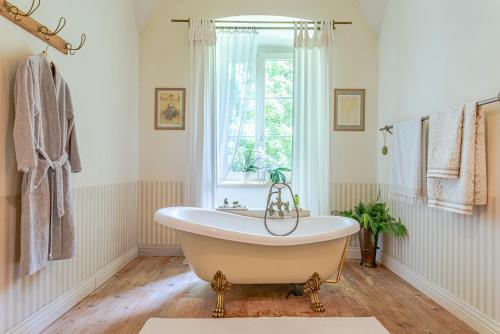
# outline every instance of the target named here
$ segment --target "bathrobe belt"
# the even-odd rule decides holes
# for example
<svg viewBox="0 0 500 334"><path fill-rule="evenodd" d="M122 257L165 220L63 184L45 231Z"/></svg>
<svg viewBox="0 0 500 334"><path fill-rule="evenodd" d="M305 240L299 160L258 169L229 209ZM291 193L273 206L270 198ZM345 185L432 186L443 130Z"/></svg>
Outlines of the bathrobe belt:
<svg viewBox="0 0 500 334"><path fill-rule="evenodd" d="M57 209L59 218L60 217L64 216L65 212L64 205L64 192L63 167L70 162L68 162L68 156L65 151L56 161L51 161L49 157L43 151L39 151L43 158L38 159L35 174L35 190L39 187L45 178L47 177L49 168L53 169L55 172L55 189L52 190L56 192Z"/></svg>

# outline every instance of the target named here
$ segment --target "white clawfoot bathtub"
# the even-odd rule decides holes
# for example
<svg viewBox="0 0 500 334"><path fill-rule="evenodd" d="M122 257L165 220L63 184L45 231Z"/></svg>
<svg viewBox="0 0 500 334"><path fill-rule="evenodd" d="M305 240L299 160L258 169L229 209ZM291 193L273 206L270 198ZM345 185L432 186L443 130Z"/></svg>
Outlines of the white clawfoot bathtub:
<svg viewBox="0 0 500 334"><path fill-rule="evenodd" d="M181 242L184 253L194 273L200 278L208 282L212 281L216 272L221 271L232 284L262 284L305 283L313 273L318 273L322 281L326 280L336 273L340 264L347 238L359 230L359 224L352 219L335 216L325 216L301 218L297 229L293 234L283 237L270 235L265 229L263 219L248 217L217 211L186 207L171 207L158 210L155 214L155 221L176 230ZM284 220L267 220L271 230L281 233L291 229L296 219Z"/></svg>

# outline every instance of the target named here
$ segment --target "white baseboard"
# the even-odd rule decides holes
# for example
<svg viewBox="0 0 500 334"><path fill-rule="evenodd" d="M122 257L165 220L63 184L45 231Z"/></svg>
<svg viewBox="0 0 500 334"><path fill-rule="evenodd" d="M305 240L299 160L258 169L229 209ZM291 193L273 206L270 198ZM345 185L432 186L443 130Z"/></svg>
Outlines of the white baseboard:
<svg viewBox="0 0 500 334"><path fill-rule="evenodd" d="M83 299L90 294L122 268L137 257L138 251L137 247L134 247L110 263L76 286L54 300L30 316L13 328L6 333L11 334L39 333L77 304Z"/></svg>
<svg viewBox="0 0 500 334"><path fill-rule="evenodd" d="M181 245L179 244L170 245L166 244L154 245L146 244L142 244L138 246L138 252L139 256L184 256Z"/></svg>
<svg viewBox="0 0 500 334"><path fill-rule="evenodd" d="M384 253L382 256L382 262L384 266L390 270L439 304L444 308L480 333L487 334L491 334L500 333L500 324L477 310L455 296L446 290L430 281L409 267L390 256Z"/></svg>

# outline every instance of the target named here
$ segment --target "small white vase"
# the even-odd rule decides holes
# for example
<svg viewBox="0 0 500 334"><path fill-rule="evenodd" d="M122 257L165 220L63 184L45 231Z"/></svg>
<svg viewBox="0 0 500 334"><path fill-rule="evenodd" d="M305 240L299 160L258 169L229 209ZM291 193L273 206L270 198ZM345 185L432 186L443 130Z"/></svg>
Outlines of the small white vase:
<svg viewBox="0 0 500 334"><path fill-rule="evenodd" d="M250 172L244 172L243 175L243 182L245 183L249 183L250 177Z"/></svg>

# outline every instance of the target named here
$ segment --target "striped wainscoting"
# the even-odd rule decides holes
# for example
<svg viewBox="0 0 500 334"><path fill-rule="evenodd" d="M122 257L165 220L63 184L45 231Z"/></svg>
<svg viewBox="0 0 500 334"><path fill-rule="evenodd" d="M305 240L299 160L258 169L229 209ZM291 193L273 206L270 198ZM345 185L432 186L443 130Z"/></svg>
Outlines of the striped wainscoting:
<svg viewBox="0 0 500 334"><path fill-rule="evenodd" d="M500 204L497 198L490 197L488 207L478 208L473 216L465 216L429 208L425 205L410 205L394 200L388 199L388 186L382 186L382 195L388 202L394 216L400 217L409 230L409 237L404 239L385 238L383 260L385 265L447 308L482 333L500 333Z"/></svg>
<svg viewBox="0 0 500 334"><path fill-rule="evenodd" d="M144 181L139 183L140 200L139 211L140 216L139 227L139 255L181 255L181 249L175 235L174 231L158 224L154 222L153 217L155 211L163 207L182 205L183 199L183 183L180 181ZM378 192L378 186L374 184L344 183L336 183L333 188L333 201L332 208L340 210L349 209L360 201L368 201L376 199ZM352 238L350 248L349 257L359 257L358 238Z"/></svg>
<svg viewBox="0 0 500 334"><path fill-rule="evenodd" d="M139 192L140 196L139 209L138 246L140 255L181 255L181 248L173 230L163 226L154 222L154 212L162 207L179 206L183 204L183 181L141 181L139 184Z"/></svg>
<svg viewBox="0 0 500 334"><path fill-rule="evenodd" d="M376 200L378 194L379 188L377 184L369 183L335 183L333 189L333 197L332 195L333 202L332 209L337 210L348 210L352 208L361 201L367 202ZM358 259L361 257L359 247L359 240L357 236L351 237L347 256L352 259Z"/></svg>
<svg viewBox="0 0 500 334"><path fill-rule="evenodd" d="M73 190L76 206L77 256L70 260L50 262L48 267L29 277L18 277L20 196L11 196L0 198L0 269L0 333L8 331L12 333L37 333L84 297L137 255L137 215L138 183L132 183L85 187Z"/></svg>
<svg viewBox="0 0 500 334"><path fill-rule="evenodd" d="M335 183L333 189L333 203L332 208L335 210L346 210L350 209L361 201L372 201L376 200L378 193L379 188L377 184L369 183Z"/></svg>

